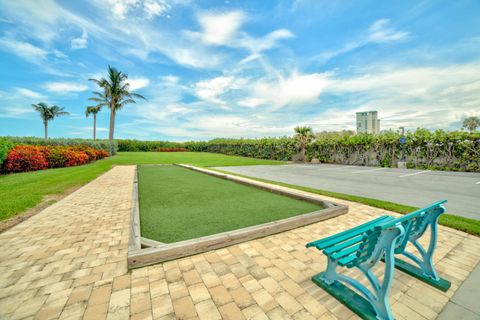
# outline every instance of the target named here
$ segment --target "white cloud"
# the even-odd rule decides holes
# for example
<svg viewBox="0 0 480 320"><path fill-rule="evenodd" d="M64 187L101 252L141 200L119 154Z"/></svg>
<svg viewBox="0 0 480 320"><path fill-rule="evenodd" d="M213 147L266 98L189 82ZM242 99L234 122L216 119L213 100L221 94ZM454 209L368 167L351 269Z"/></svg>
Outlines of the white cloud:
<svg viewBox="0 0 480 320"><path fill-rule="evenodd" d="M38 47L30 43L7 38L0 38L0 47L7 51L7 52L12 53L28 61L36 63L40 63L40 61L45 60L48 54L48 51Z"/></svg>
<svg viewBox="0 0 480 320"><path fill-rule="evenodd" d="M160 79L168 84L173 85L179 83L179 78L173 75L166 75L168 76L164 76L160 77Z"/></svg>
<svg viewBox="0 0 480 320"><path fill-rule="evenodd" d="M241 26L247 19L245 13L239 10L219 13L210 12L199 14L198 20L202 28L201 32L187 31L183 32L193 40L201 40L205 45L220 46L225 46L233 48L239 48L248 50L250 54L247 58L243 59L243 63L253 60L259 57L259 53L268 50L277 46L280 40L291 38L294 36L289 29L279 29L269 33L262 37L254 37L247 33L241 30Z"/></svg>
<svg viewBox="0 0 480 320"><path fill-rule="evenodd" d="M115 18L122 20L127 18L127 15L140 10L142 11L146 18L150 19L159 16L165 15L171 7L167 1L161 0L107 0L106 2Z"/></svg>
<svg viewBox="0 0 480 320"><path fill-rule="evenodd" d="M47 90L51 92L58 93L62 94L63 93L82 92L87 90L89 86L82 84L70 82L49 82L42 85Z"/></svg>
<svg viewBox="0 0 480 320"><path fill-rule="evenodd" d="M0 110L1 110L0 114L0 118L24 118L28 115L33 113L35 111L31 108L21 107L2 107Z"/></svg>
<svg viewBox="0 0 480 320"><path fill-rule="evenodd" d="M215 78L204 80L195 83L194 88L194 92L196 96L203 100L214 103L221 104L226 104L226 102L220 97L227 92L232 90L241 89L245 82L245 79L238 79L232 76L220 76Z"/></svg>
<svg viewBox="0 0 480 320"><path fill-rule="evenodd" d="M86 30L83 30L82 33L81 37L75 38L71 40L71 49L73 50L82 49L87 47L88 37Z"/></svg>
<svg viewBox="0 0 480 320"><path fill-rule="evenodd" d="M17 94L21 95L22 97L40 100L45 99L45 96L42 94L32 90L24 88L16 88L15 90Z"/></svg>
<svg viewBox="0 0 480 320"><path fill-rule="evenodd" d="M170 5L165 1L161 0L148 0L144 1L144 10L146 14L147 18L152 18L156 16L160 16L166 14L166 12L170 9Z"/></svg>
<svg viewBox="0 0 480 320"><path fill-rule="evenodd" d="M150 81L148 78L130 78L126 81L130 84L130 89L134 91L145 87L149 85Z"/></svg>
<svg viewBox="0 0 480 320"><path fill-rule="evenodd" d="M240 11L230 11L232 12L218 13L211 13L201 14L198 19L202 29L201 37L204 42L208 44L223 45L230 43L232 37L237 31L245 19L245 15Z"/></svg>
<svg viewBox="0 0 480 320"><path fill-rule="evenodd" d="M255 38L245 35L241 36L236 42L236 46L242 47L247 49L254 53L258 53L275 47L278 45L278 41L284 39L288 39L294 37L293 33L289 30L285 29L278 29L268 34L263 37Z"/></svg>
<svg viewBox="0 0 480 320"><path fill-rule="evenodd" d="M320 63L324 63L329 60L337 56L351 52L366 45L373 43L379 44L386 43L392 43L404 41L409 39L411 35L409 32L398 30L392 27L389 27L390 21L389 19L379 19L372 23L364 35L357 39L346 43L340 48L335 50L329 50L316 55L310 59Z"/></svg>
<svg viewBox="0 0 480 320"><path fill-rule="evenodd" d="M294 105L310 103L314 103L325 89L330 83L328 75L319 73L305 74L294 72L287 77L280 77L277 81L260 80L253 85L253 96L242 101L241 104L251 107L255 107L256 102L259 105L263 104L272 105L276 109L289 105Z"/></svg>
<svg viewBox="0 0 480 320"><path fill-rule="evenodd" d="M401 41L406 39L410 36L410 32L400 31L395 29L388 26L390 19L381 19L374 22L369 28L369 35L367 39L368 42L380 43L384 43Z"/></svg>

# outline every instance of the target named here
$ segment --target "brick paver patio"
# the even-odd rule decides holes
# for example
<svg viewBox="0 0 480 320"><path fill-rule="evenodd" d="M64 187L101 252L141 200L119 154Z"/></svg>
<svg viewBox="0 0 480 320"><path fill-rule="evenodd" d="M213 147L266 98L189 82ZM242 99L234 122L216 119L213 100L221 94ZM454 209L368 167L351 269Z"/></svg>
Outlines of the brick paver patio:
<svg viewBox="0 0 480 320"><path fill-rule="evenodd" d="M307 250L304 246L306 242L352 227L381 214L386 211L350 202L330 199L350 206L350 214L294 230L218 250L127 272L127 251L134 166L118 166L47 209L0 235L0 319L105 319L218 319L357 319L356 315L310 281L310 277L324 269L327 260L313 249ZM435 258L438 271L452 282L452 287L446 294L434 289L396 270L390 298L396 319L435 319L454 292L480 260L480 238L440 226L438 247Z"/></svg>

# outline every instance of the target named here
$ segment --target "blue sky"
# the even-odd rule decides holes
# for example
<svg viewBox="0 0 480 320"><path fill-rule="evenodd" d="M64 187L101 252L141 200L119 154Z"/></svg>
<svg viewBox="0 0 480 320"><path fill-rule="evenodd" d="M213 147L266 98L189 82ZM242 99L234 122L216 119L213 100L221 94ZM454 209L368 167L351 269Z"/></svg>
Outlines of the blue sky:
<svg viewBox="0 0 480 320"><path fill-rule="evenodd" d="M128 74L132 89L146 96L148 100L127 106L117 114L116 138L187 140L202 140L218 137L255 137L289 135L296 125L311 125L316 131L355 129L355 111L378 110L382 129L396 129L402 125L412 130L419 126L431 129L441 128L451 130L460 128L462 119L471 115L480 115L480 2L475 0L453 1L341 1L329 0L259 1L120 0L53 1L0 0L0 135L43 136L42 122L30 105L41 101L65 107L72 115L54 120L49 129L52 137L91 137L92 119L85 117L84 111L95 85L86 79L103 77L109 64ZM108 109L100 113L97 136L108 136Z"/></svg>

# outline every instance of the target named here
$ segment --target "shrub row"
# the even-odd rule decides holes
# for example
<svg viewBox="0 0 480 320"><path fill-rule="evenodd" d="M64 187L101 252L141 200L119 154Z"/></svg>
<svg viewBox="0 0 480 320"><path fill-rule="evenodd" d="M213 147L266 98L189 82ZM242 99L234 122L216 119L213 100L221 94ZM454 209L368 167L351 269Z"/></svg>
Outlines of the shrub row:
<svg viewBox="0 0 480 320"><path fill-rule="evenodd" d="M292 138L286 137L280 138L243 139L223 139L219 138L208 141L194 141L182 142L156 141L122 140L118 140L118 151L134 151L138 152L143 151L155 151L162 148L184 148L189 151L198 152L209 152L258 158L282 160L289 160L296 153L295 142Z"/></svg>
<svg viewBox="0 0 480 320"><path fill-rule="evenodd" d="M118 151L129 152L147 152L154 151L160 148L171 148L182 147L182 144L180 143L165 141L151 141L129 140L117 140L118 146Z"/></svg>
<svg viewBox="0 0 480 320"><path fill-rule="evenodd" d="M431 131L424 129L418 129L413 132L409 132L404 136L394 132L387 132L375 135L371 134L345 135L332 135L325 137L318 137L315 142L307 147L307 154L309 158L317 158L322 162L344 164L373 166L396 167L399 161L405 160L408 168L413 168L480 172L480 133L471 133L463 131L446 132L442 130ZM400 138L405 138L405 144L400 143Z"/></svg>
<svg viewBox="0 0 480 320"><path fill-rule="evenodd" d="M189 150L185 148L173 147L171 148L158 148L153 151L157 152L188 152Z"/></svg>
<svg viewBox="0 0 480 320"><path fill-rule="evenodd" d="M43 146L21 145L17 145L10 150L2 166L2 171L6 173L23 172L41 170L49 168L56 168L82 165L92 161L104 158L109 156L108 152L104 150L99 150L86 146Z"/></svg>
<svg viewBox="0 0 480 320"><path fill-rule="evenodd" d="M110 155L115 155L118 149L118 145L116 141L111 142L108 140L75 139L59 138L52 138L46 139L34 137L3 137L3 138L11 141L15 145L25 145L48 146L88 146L94 149L99 150L104 150L108 151Z"/></svg>
<svg viewBox="0 0 480 320"><path fill-rule="evenodd" d="M403 136L398 133L389 131L378 134L354 134L350 132L330 132L318 134L314 142L307 147L307 155L309 159L316 158L325 163L373 166L396 167L399 161L405 160L408 168L415 168L439 170L451 170L480 172L480 133L471 133L464 131L447 132L442 130L431 131L424 129L418 129ZM185 148L191 151L211 152L258 158L280 160L291 160L297 151L295 140L289 136L280 138L246 139L215 139L205 142L187 142L179 143L164 141L151 141L123 140L119 141L119 151L151 151L157 148ZM400 138L405 138L405 144L400 143Z"/></svg>

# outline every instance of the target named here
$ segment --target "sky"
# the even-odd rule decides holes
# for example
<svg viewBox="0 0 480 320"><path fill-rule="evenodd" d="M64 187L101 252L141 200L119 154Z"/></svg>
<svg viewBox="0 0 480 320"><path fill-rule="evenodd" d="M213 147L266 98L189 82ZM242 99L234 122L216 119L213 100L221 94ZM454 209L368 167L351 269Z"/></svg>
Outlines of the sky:
<svg viewBox="0 0 480 320"><path fill-rule="evenodd" d="M126 73L132 90L145 96L147 100L125 106L117 115L115 137L145 140L205 140L217 137L258 137L291 135L295 126L308 125L316 131L355 130L355 112L378 110L382 129L418 128L457 130L466 116L480 116L480 0L418 1L284 0L274 1L104 0L61 1L49 0L0 0L0 135L43 136L43 124L30 104L43 102L64 107L71 115L55 119L49 126L50 137L88 138L92 136L93 120L84 114L96 85L87 79L104 77L109 64ZM109 111L106 107L98 116L97 137L108 137Z"/></svg>

